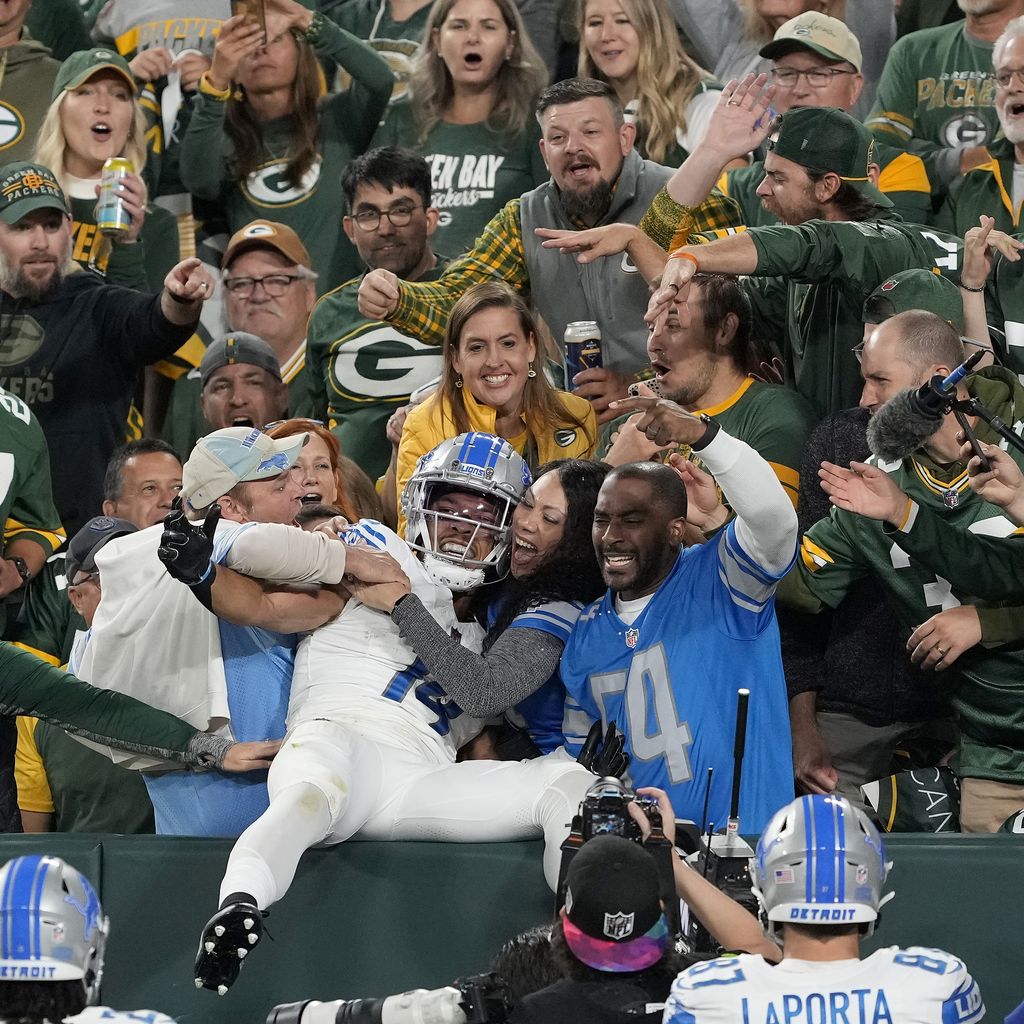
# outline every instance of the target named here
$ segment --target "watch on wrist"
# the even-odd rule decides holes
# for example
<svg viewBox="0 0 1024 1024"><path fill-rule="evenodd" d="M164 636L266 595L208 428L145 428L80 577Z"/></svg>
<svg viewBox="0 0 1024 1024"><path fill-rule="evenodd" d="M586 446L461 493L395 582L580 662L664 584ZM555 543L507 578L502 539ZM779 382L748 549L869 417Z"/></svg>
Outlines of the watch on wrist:
<svg viewBox="0 0 1024 1024"><path fill-rule="evenodd" d="M26 562L19 556L6 555L4 559L13 563L22 581L23 586L28 583L31 578L31 573Z"/></svg>

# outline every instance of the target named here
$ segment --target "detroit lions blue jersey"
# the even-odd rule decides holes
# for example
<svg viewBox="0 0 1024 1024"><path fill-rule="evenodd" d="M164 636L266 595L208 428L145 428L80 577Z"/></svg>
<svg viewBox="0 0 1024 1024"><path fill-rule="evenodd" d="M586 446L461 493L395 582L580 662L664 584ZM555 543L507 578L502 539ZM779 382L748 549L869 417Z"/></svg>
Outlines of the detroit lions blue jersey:
<svg viewBox="0 0 1024 1024"><path fill-rule="evenodd" d="M865 959L818 962L787 959L773 966L759 956L746 954L735 957L725 957L692 966L677 977L665 1008L664 1024L976 1024L986 1013L979 988L961 961L940 949L888 947L876 951Z"/></svg>
<svg viewBox="0 0 1024 1024"><path fill-rule="evenodd" d="M510 720L526 728L532 740L542 754L547 754L563 745L563 724L565 704L565 689L560 676L557 671L535 692L520 702L506 715ZM529 628L549 633L565 644L582 608L580 602L550 602L545 604L529 608L513 619L508 628Z"/></svg>
<svg viewBox="0 0 1024 1024"><path fill-rule="evenodd" d="M777 809L793 798L791 749L787 700L773 596L779 578L758 566L738 543L733 523L712 542L682 550L675 566L631 627L617 616L612 592L583 611L564 651L560 670L567 692L564 728L567 749L575 757L594 719L618 724L632 759L628 777L634 786L658 786L668 791L677 815L700 822L709 766L714 768L707 819L722 828L728 822L738 688L748 688L750 697L740 801L741 832L758 833Z"/></svg>

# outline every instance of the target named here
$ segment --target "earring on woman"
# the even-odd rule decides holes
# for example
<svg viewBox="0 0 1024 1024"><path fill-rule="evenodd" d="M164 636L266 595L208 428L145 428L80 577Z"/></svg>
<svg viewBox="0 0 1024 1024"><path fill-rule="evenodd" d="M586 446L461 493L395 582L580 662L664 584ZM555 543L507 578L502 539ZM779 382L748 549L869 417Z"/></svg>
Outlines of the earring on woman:
<svg viewBox="0 0 1024 1024"><path fill-rule="evenodd" d="M457 389L462 389L464 385L464 381L462 373L457 373L456 378L455 385Z"/></svg>
<svg viewBox="0 0 1024 1024"><path fill-rule="evenodd" d="M537 377L537 374L533 367L533 362L531 361L528 365L528 378L533 379Z"/></svg>

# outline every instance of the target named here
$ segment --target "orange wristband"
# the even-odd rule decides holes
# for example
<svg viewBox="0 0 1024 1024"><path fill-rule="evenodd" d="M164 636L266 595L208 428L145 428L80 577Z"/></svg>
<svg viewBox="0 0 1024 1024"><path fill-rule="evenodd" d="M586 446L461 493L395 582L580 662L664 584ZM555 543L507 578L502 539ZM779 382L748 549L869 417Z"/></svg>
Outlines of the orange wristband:
<svg viewBox="0 0 1024 1024"><path fill-rule="evenodd" d="M693 263L695 270L699 271L700 267L698 259L691 253L680 249L671 253L668 258L669 260L676 259L684 259Z"/></svg>

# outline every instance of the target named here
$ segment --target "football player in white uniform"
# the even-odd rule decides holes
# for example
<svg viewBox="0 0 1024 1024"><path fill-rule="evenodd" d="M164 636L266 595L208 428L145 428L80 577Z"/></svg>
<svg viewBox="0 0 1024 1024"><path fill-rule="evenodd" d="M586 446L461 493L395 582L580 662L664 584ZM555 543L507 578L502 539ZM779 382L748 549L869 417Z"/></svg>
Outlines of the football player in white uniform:
<svg viewBox="0 0 1024 1024"><path fill-rule="evenodd" d="M121 1012L93 1005L98 995L109 926L96 893L84 875L59 858L29 854L9 861L0 868L0 1021L22 1024L97 1024L101 1021L128 1024L175 1024L171 1017L152 1011Z"/></svg>
<svg viewBox="0 0 1024 1024"><path fill-rule="evenodd" d="M665 1011L664 1024L886 1024L975 1024L986 1011L978 987L960 959L939 949L886 947L859 960L859 939L872 933L880 908L893 894L880 894L889 868L879 833L864 813L841 796L802 796L776 813L762 834L750 869L771 937L781 937L784 958L776 966L753 954L724 957L690 967L676 978Z"/></svg>
<svg viewBox="0 0 1024 1024"><path fill-rule="evenodd" d="M196 962L196 985L224 993L237 977L241 962L260 938L260 913L286 893L303 851L319 843L336 844L357 834L365 839L482 842L546 837L545 874L553 889L557 879L561 843L593 775L562 752L525 762L471 761L454 763L459 745L478 731L418 660L388 615L351 598L340 615L300 642L294 670L286 738L269 774L270 807L235 843L221 887L221 908L204 929ZM483 630L473 621L461 621L456 611L482 583L506 571L513 509L531 480L527 465L508 443L489 434L469 433L445 441L421 459L403 495L408 544L378 522L364 520L345 530L341 539L390 552L408 576L412 590L440 623L479 650Z"/></svg>

